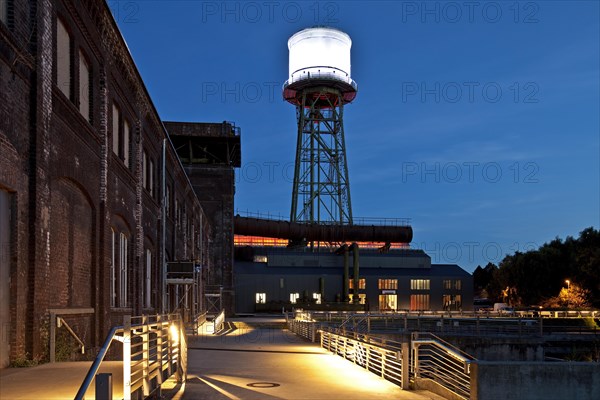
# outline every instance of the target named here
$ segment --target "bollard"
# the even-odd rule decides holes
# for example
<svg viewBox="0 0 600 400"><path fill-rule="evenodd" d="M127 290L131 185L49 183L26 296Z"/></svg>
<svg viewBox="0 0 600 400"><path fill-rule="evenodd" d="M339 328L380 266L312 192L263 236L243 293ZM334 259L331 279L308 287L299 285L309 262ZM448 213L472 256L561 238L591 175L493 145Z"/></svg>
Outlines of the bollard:
<svg viewBox="0 0 600 400"><path fill-rule="evenodd" d="M95 389L95 398L98 400L113 400L112 385L112 373L100 373L96 375L95 382L96 380Z"/></svg>

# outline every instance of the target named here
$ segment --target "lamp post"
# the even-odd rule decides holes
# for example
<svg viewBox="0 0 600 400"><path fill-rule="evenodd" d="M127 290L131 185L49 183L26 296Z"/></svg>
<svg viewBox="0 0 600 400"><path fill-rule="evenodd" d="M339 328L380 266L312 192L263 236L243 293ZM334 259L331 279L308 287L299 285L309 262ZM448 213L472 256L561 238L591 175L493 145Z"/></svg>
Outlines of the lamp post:
<svg viewBox="0 0 600 400"><path fill-rule="evenodd" d="M570 280L566 279L565 282L567 285L567 308L570 308Z"/></svg>

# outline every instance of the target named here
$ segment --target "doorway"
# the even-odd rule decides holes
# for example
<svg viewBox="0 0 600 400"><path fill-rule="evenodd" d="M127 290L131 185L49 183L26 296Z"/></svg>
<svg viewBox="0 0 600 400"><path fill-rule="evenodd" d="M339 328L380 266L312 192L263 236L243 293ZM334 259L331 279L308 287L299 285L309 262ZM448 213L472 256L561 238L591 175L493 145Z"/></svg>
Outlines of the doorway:
<svg viewBox="0 0 600 400"><path fill-rule="evenodd" d="M397 295L395 294L383 294L379 295L379 310L382 311L396 311L397 309Z"/></svg>

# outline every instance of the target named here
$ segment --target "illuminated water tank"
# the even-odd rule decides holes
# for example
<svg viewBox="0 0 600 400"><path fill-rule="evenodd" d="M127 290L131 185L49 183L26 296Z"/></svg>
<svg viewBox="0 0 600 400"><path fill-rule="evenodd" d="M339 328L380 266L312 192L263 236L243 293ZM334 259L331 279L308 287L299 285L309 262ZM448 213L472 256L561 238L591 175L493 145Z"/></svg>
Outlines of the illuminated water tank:
<svg viewBox="0 0 600 400"><path fill-rule="evenodd" d="M357 88L356 84L351 77L351 52L352 40L345 32L329 27L313 27L299 31L288 39L289 59L289 74L288 79L284 86L284 98L293 103L297 103L297 91L315 85L334 87L342 92L345 103L355 99Z"/></svg>

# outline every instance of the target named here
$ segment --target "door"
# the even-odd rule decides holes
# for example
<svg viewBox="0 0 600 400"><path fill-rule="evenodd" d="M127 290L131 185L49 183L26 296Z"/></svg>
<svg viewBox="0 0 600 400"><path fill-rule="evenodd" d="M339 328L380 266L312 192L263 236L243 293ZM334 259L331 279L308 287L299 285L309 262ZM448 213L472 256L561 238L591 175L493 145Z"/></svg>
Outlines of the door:
<svg viewBox="0 0 600 400"><path fill-rule="evenodd" d="M8 192L0 189L0 368L6 368L9 364L9 355L10 309L10 253L11 255L10 246L11 244L10 235L11 197Z"/></svg>
<svg viewBox="0 0 600 400"><path fill-rule="evenodd" d="M379 310L382 311L396 311L397 309L397 295L395 294L380 294L379 297Z"/></svg>

